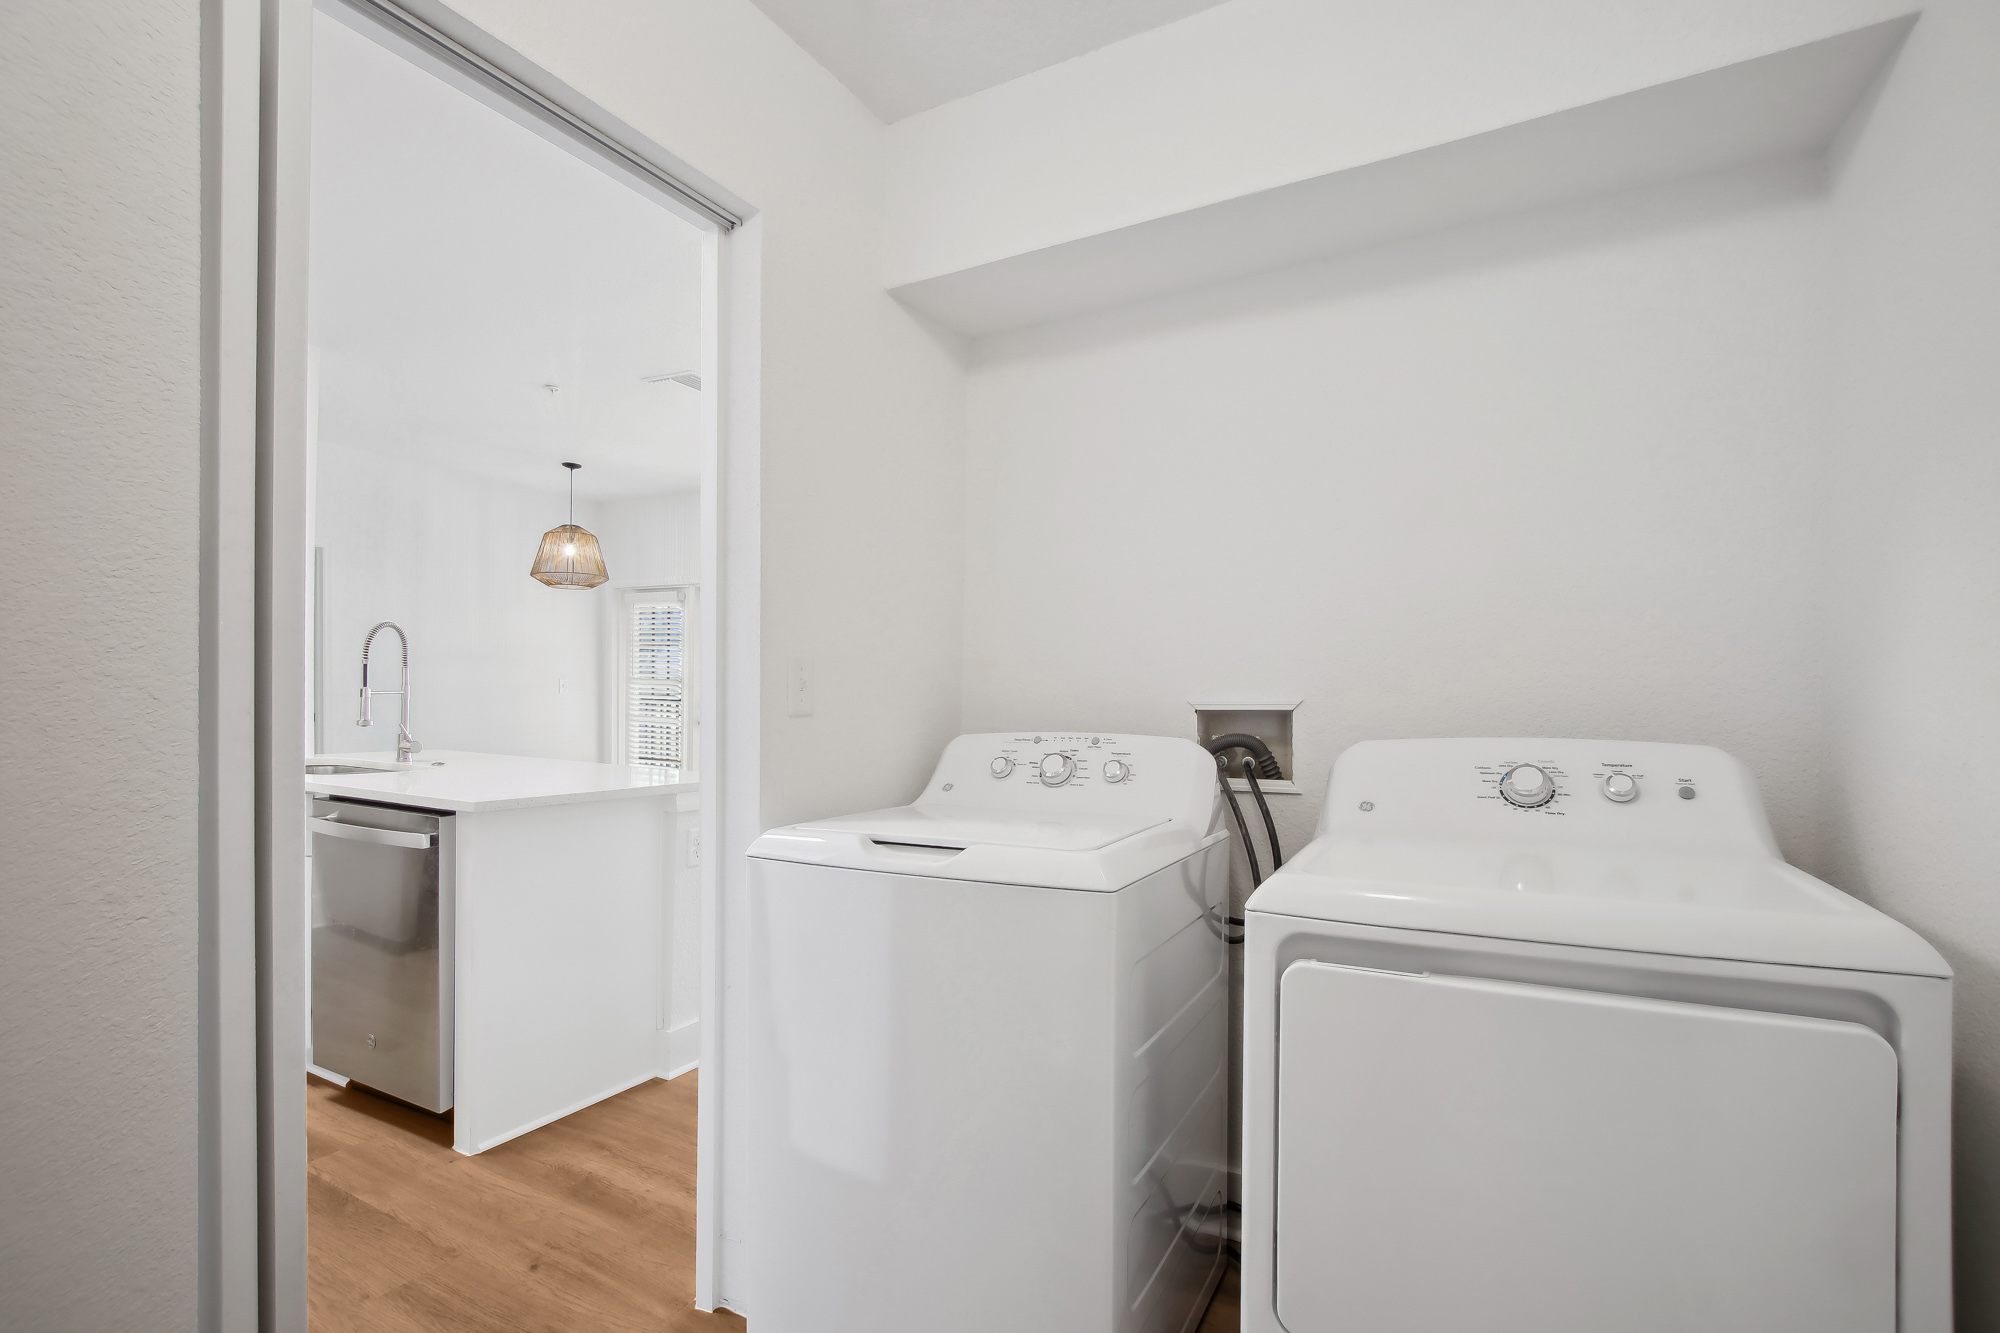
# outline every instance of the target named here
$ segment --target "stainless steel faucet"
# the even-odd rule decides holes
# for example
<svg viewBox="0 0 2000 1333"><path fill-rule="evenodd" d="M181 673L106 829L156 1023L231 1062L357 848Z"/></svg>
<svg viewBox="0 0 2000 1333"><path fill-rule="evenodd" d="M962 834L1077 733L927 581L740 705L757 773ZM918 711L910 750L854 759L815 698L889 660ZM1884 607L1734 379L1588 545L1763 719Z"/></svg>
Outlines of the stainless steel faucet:
<svg viewBox="0 0 2000 1333"><path fill-rule="evenodd" d="M409 712L410 692L408 659L409 653L407 636L401 627L392 622L380 622L371 629L364 640L361 670L360 711L357 726L372 727L371 700L374 694L394 694L400 698L400 713L396 751L396 762L408 763L414 753L421 752L422 746L412 736L409 729ZM401 642L401 666L400 687L397 691L371 690L369 683L369 654L373 638L384 629L394 630Z"/></svg>

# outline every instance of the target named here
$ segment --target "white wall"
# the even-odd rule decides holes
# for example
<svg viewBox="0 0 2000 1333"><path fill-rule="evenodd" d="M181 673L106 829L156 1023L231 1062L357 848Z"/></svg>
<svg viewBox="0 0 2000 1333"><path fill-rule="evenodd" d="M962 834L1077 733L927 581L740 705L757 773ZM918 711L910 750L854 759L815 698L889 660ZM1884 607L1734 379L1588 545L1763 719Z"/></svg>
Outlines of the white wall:
<svg viewBox="0 0 2000 1333"><path fill-rule="evenodd" d="M598 535L611 578L607 588L696 583L700 582L700 494L695 490L656 495L597 500L593 505Z"/></svg>
<svg viewBox="0 0 2000 1333"><path fill-rule="evenodd" d="M1906 0L1696 0L1578 5L1566 0L1397 0L1236 0L897 122L890 130L883 274L892 287L1426 148L1820 39L1908 12Z"/></svg>
<svg viewBox="0 0 2000 1333"><path fill-rule="evenodd" d="M1988 0L1933 0L1839 170L1834 198L1840 318L1834 396L1836 479L1829 518L1830 613L1837 670L1833 695L1835 880L1909 922L1937 945L1957 971L1958 1328L2000 1328L2000 839L1994 835L2000 792L2000 596L2000 94L2000 10Z"/></svg>
<svg viewBox="0 0 2000 1333"><path fill-rule="evenodd" d="M614 702L616 588L699 580L699 496L693 492L576 502L576 520L599 537L611 581L593 590L552 590L527 575L542 533L565 519L565 487L529 488L437 464L321 444L314 541L325 553L325 748L329 754L393 749L398 700L377 699L371 729L356 726L360 646L370 626L392 620L411 634L412 732L428 748L610 762L604 743ZM396 689L399 643L385 630L371 653L371 682L378 688Z"/></svg>
<svg viewBox="0 0 2000 1333"><path fill-rule="evenodd" d="M1287 798L1292 846L1308 831L1332 760L1349 742L1372 737L1475 734L1603 735L1723 744L1761 775L1783 846L1802 865L1822 865L1817 489L1824 451L1827 217L1817 168L1797 163L1643 191L1425 238L1306 268L981 343L969 391L965 728L1066 727L1193 734L1187 699L1304 698L1295 741L1304 798Z"/></svg>
<svg viewBox="0 0 2000 1333"><path fill-rule="evenodd" d="M193 2L83 0L81 4L0 8L0 435L7 461L0 516L15 561L0 586L0 878L7 906L0 955L0 1324L53 1332L194 1327L197 1297L197 858L201 307L200 12Z"/></svg>
<svg viewBox="0 0 2000 1333"><path fill-rule="evenodd" d="M385 619L401 625L411 638L411 731L428 748L594 761L600 757L604 590L552 590L527 575L543 532L565 520L566 489L520 487L413 459L333 447L321 443L314 541L325 552L324 743L326 752L389 751L395 747L398 699L376 699L370 729L357 726L361 645L370 627ZM373 641L369 679L376 688L396 689L401 644L386 630ZM587 528L596 522L595 505L579 501L576 518Z"/></svg>

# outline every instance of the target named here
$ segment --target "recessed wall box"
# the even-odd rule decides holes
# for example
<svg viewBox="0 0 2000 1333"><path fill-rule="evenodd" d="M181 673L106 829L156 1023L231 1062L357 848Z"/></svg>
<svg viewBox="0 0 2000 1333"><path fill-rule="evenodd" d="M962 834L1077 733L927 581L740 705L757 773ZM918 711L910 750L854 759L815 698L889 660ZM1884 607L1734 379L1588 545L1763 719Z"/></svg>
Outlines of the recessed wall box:
<svg viewBox="0 0 2000 1333"><path fill-rule="evenodd" d="M1196 719L1196 739L1204 744L1220 736L1236 733L1246 733L1256 737L1269 746L1285 777L1281 780L1259 780L1265 794L1300 794L1294 766L1293 735L1293 717L1302 700L1286 701L1230 701L1190 700ZM1248 783L1238 776L1229 780L1236 791L1248 791Z"/></svg>

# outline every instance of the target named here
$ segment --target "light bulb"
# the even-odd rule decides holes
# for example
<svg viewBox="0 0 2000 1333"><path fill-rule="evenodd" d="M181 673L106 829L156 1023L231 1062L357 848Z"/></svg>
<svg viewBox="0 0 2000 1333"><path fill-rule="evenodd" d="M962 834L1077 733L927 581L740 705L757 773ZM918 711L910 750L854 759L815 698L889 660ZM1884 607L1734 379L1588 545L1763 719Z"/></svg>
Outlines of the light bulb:
<svg viewBox="0 0 2000 1333"><path fill-rule="evenodd" d="M567 557L574 557L576 554L576 547L574 543L565 544L564 552Z"/></svg>

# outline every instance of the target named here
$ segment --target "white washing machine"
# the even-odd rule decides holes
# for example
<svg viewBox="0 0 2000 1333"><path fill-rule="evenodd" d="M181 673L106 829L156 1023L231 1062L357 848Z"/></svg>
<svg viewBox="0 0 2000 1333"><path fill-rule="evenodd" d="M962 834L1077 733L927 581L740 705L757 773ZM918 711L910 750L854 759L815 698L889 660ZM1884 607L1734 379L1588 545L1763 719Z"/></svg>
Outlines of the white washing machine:
<svg viewBox="0 0 2000 1333"><path fill-rule="evenodd" d="M1909 929L1782 861L1749 773L1715 748L1571 739L1370 741L1338 758L1315 841L1255 892L1246 909L1242 1327L1246 1333L1438 1333L1948 1333L1951 1324L1949 1198L1950 969Z"/></svg>
<svg viewBox="0 0 2000 1333"><path fill-rule="evenodd" d="M1179 1333L1196 1325L1224 1263L1227 993L1223 924L1228 856L1213 758L1192 742L1157 737L1029 733L962 736L951 743L915 804L772 830L751 847L753 989L751 1317L760 1333L1021 1333Z"/></svg>

